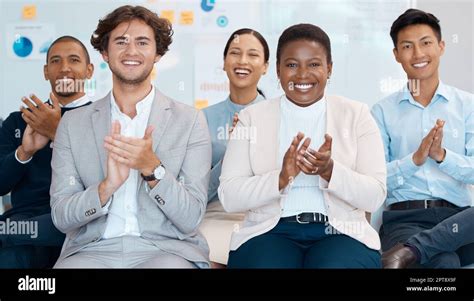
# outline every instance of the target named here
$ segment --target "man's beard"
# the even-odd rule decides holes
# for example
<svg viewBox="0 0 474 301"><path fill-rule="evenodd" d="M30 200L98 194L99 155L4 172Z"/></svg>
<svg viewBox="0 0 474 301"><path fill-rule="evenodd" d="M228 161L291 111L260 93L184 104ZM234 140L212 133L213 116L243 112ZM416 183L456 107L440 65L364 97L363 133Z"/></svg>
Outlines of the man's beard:
<svg viewBox="0 0 474 301"><path fill-rule="evenodd" d="M149 70L144 70L140 75L134 78L130 79L131 78L126 78L121 72L116 69L111 65L109 65L110 68L115 77L121 82L128 85L138 85L142 83L148 78L151 73L153 69L153 65Z"/></svg>
<svg viewBox="0 0 474 301"><path fill-rule="evenodd" d="M57 95L63 97L69 97L74 95L78 93L79 92L56 92Z"/></svg>

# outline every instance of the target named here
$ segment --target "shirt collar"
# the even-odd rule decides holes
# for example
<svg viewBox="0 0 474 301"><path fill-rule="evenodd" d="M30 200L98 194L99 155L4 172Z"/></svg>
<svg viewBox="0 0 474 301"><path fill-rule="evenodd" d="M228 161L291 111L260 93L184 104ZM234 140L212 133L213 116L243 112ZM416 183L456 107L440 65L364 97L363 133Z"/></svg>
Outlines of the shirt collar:
<svg viewBox="0 0 474 301"><path fill-rule="evenodd" d="M257 93L257 95L255 99L254 99L249 103L245 105L238 104L233 102L230 98L230 94L225 101L230 109L232 111L239 112L244 108L250 105L258 102L265 99L260 93Z"/></svg>
<svg viewBox="0 0 474 301"><path fill-rule="evenodd" d="M140 115L144 110L148 110L150 108L155 97L155 89L153 85L152 84L152 88L148 95L137 103L136 106L137 115ZM111 91L111 102L112 110L113 110L117 113L123 114L120 109L116 102L115 98L113 94L113 91Z"/></svg>
<svg viewBox="0 0 474 301"><path fill-rule="evenodd" d="M75 108L86 104L90 102L90 100L87 94L85 94L85 95L79 98L74 101L63 106L61 103L60 106L62 108ZM53 102L49 99L48 102L51 103Z"/></svg>
<svg viewBox="0 0 474 301"><path fill-rule="evenodd" d="M440 96L444 100L448 101L451 99L452 95L450 94L448 89L446 85L440 80L437 88L434 94L433 99L433 100L436 99L436 96ZM413 104L417 103L416 102L408 89L406 84L399 92L398 100L398 104L404 101L408 101Z"/></svg>

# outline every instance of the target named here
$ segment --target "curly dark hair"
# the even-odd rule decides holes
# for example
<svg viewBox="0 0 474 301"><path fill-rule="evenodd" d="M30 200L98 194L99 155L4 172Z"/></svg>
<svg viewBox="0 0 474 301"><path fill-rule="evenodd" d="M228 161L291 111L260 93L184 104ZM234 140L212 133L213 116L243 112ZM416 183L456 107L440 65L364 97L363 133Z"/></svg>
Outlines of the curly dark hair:
<svg viewBox="0 0 474 301"><path fill-rule="evenodd" d="M173 29L170 23L167 19L161 18L155 13L144 7L138 6L125 5L117 8L106 16L105 18L100 20L96 29L91 37L91 43L94 48L100 52L107 51L110 36L110 32L114 30L118 25L124 22L129 22L135 19L138 19L143 21L153 29L156 43L156 54L162 56L169 50L169 46L172 42Z"/></svg>

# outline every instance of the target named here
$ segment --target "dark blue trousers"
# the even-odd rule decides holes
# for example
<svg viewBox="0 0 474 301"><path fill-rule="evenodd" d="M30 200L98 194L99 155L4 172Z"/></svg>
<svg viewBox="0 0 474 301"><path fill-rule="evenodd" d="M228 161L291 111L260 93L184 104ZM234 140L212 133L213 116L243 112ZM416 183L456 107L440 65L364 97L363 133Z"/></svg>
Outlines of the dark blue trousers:
<svg viewBox="0 0 474 301"><path fill-rule="evenodd" d="M455 252L459 256L460 264L465 265L474 263L474 206L469 208L451 216L439 223L431 229L423 231L409 238L406 243L414 246L420 251L421 259L421 264L425 264L439 254L447 252Z"/></svg>
<svg viewBox="0 0 474 301"><path fill-rule="evenodd" d="M474 210L470 207L453 208L445 207L437 207L436 208L405 210L397 210L385 211L383 214L383 223L380 233L382 244L382 250L386 251L398 243L407 243L414 246L420 251L421 257L421 265L415 265L414 268L458 268L462 266L474 263Z"/></svg>
<svg viewBox="0 0 474 301"><path fill-rule="evenodd" d="M323 223L302 224L291 222L280 221L271 231L255 237L247 241L236 250L229 253L228 268L344 268L381 268L381 258L379 252L369 248L360 242L344 234L334 234L334 230L326 231L329 226Z"/></svg>
<svg viewBox="0 0 474 301"><path fill-rule="evenodd" d="M9 216L8 217L0 215L0 221L6 223L7 218L11 221L18 223L30 223L32 222L36 224L36 233L32 233L0 234L0 268L9 268L13 269L22 268L51 268L54 264L59 256L65 235L55 228L49 213L36 216L30 216L27 214L20 214ZM30 233L32 228L30 226Z"/></svg>

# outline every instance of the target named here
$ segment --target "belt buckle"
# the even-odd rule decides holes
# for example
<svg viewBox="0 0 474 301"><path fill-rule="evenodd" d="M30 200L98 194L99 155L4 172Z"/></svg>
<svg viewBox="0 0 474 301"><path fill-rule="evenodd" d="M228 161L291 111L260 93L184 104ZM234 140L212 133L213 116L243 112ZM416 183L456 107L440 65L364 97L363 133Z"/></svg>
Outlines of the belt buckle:
<svg viewBox="0 0 474 301"><path fill-rule="evenodd" d="M296 214L296 221L300 224L307 224L310 222L304 222L299 220L299 215L300 217L299 213L297 216Z"/></svg>

